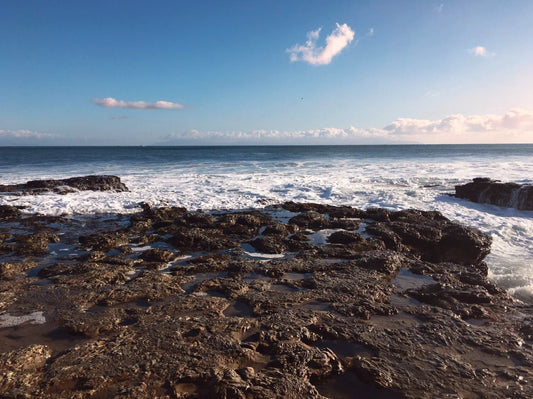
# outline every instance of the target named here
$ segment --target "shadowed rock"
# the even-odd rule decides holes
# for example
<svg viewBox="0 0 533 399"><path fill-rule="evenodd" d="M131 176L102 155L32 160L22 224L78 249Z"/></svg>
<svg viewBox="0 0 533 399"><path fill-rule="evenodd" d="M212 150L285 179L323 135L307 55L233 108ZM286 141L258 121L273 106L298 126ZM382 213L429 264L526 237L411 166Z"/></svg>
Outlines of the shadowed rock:
<svg viewBox="0 0 533 399"><path fill-rule="evenodd" d="M480 203L486 203L506 207L515 208L521 210L533 210L533 185L528 184L504 183L488 178L474 178L473 182L462 185L455 186L455 197L466 199L473 202Z"/></svg>
<svg viewBox="0 0 533 399"><path fill-rule="evenodd" d="M116 191L118 192L129 191L127 187L121 181L119 177L110 175L91 175L89 176L77 177L55 180L33 180L23 184L7 185L0 185L0 192L13 192L25 194L36 195L48 192L54 192L60 194L66 194L70 192L91 190L89 191Z"/></svg>

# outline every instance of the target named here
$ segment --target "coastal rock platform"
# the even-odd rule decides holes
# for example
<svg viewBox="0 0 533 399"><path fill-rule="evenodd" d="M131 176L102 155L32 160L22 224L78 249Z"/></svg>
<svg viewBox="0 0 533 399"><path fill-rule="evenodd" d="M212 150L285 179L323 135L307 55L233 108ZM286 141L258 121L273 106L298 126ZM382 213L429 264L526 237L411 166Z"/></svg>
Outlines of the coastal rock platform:
<svg viewBox="0 0 533 399"><path fill-rule="evenodd" d="M487 267L483 260L490 250L491 238L479 231L450 221L439 213L415 210L393 211L290 202L261 210L202 213L176 207L155 208L143 203L141 212L128 215L102 215L65 218L23 214L12 206L0 208L0 397L87 398L490 398L529 398L533 396L533 305L516 300L487 279Z"/></svg>

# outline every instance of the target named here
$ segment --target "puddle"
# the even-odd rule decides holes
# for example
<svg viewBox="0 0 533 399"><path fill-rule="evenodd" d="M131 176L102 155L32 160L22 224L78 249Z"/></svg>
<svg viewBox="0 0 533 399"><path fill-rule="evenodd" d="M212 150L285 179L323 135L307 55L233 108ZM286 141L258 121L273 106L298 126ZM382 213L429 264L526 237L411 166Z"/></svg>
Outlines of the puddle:
<svg viewBox="0 0 533 399"><path fill-rule="evenodd" d="M269 281L272 279L271 278L262 274L256 273L248 273L242 277L242 280L248 283L255 281Z"/></svg>
<svg viewBox="0 0 533 399"><path fill-rule="evenodd" d="M417 326L422 323L414 316L405 312L401 312L395 315L387 316L375 315L365 322L375 327L394 330L405 329L412 328Z"/></svg>
<svg viewBox="0 0 533 399"><path fill-rule="evenodd" d="M272 284L270 288L271 290L272 291L282 293L291 293L299 291L299 289L287 286L288 285L280 284Z"/></svg>
<svg viewBox="0 0 533 399"><path fill-rule="evenodd" d="M63 331L57 323L49 322L42 324L33 324L27 323L12 327L0 329L0 340L2 343L0 352L6 352L35 344L48 345L54 353L58 353L86 340L84 336L73 335Z"/></svg>
<svg viewBox="0 0 533 399"><path fill-rule="evenodd" d="M327 312L331 312L330 304L328 303L323 302L319 301L311 301L302 304L298 306L297 307L301 309L314 311Z"/></svg>
<svg viewBox="0 0 533 399"><path fill-rule="evenodd" d="M373 355L369 349L363 345L346 341L336 340L324 340L320 341L317 341L314 345L319 348L329 348L340 358L352 357L356 355L369 356Z"/></svg>
<svg viewBox="0 0 533 399"><path fill-rule="evenodd" d="M185 294L189 294L193 292L193 290L196 285L205 281L214 279L227 276L227 272L223 272L221 273L198 273L192 276L193 280L189 282L182 284L181 287L184 290Z"/></svg>
<svg viewBox="0 0 533 399"><path fill-rule="evenodd" d="M434 284L435 280L430 276L415 274L405 268L401 268L397 276L390 282L392 283L398 291L404 291L410 289L418 289L422 287L427 285Z"/></svg>
<svg viewBox="0 0 533 399"><path fill-rule="evenodd" d="M257 252L253 246L249 244L241 244L241 247L244 253L247 257L252 258L258 260L267 260L285 258L287 254L281 253L283 254L272 254Z"/></svg>
<svg viewBox="0 0 533 399"><path fill-rule="evenodd" d="M404 398L404 395L389 390L377 388L362 381L355 373L349 371L343 374L332 376L326 379L322 380L315 384L317 389L321 395L331 398L340 399L395 399Z"/></svg>
<svg viewBox="0 0 533 399"><path fill-rule="evenodd" d="M464 321L472 325L477 326L483 326L490 322L490 319L475 319L471 318L469 319L465 319Z"/></svg>
<svg viewBox="0 0 533 399"><path fill-rule="evenodd" d="M227 317L249 317L253 316L253 312L251 307L248 305L242 302L238 301L233 301L235 302L230 303L228 307L223 311L223 314Z"/></svg>
<svg viewBox="0 0 533 399"><path fill-rule="evenodd" d="M293 281L299 281L304 279L309 278L313 276L313 273L304 273L292 272L288 272L290 273L286 273L283 275L283 279Z"/></svg>
<svg viewBox="0 0 533 399"><path fill-rule="evenodd" d="M42 324L47 323L42 311L37 311L39 312L34 312L26 315L18 316L12 316L8 314L4 314L0 315L0 328L12 327L20 325L25 323L36 324Z"/></svg>

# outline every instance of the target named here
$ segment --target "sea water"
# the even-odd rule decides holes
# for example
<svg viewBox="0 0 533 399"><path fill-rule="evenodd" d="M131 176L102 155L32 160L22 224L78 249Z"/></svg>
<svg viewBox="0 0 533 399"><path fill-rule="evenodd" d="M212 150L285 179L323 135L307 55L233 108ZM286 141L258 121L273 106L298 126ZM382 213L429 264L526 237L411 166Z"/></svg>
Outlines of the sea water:
<svg viewBox="0 0 533 399"><path fill-rule="evenodd" d="M392 210L412 208L441 211L448 218L477 228L493 237L492 251L486 260L493 280L519 298L533 301L533 212L473 203L449 196L455 185L467 183L474 177L488 177L506 182L533 183L533 145L442 145L358 146L158 147L0 147L0 184L22 183L35 179L63 178L93 174L111 174L119 176L131 191L122 193L98 192L77 192L64 195L50 194L32 196L0 195L0 204L26 206L26 211L52 215L68 215L138 211L140 202L148 202L155 206L169 205L184 206L191 210L250 209L287 201L351 205L359 208L382 207Z"/></svg>

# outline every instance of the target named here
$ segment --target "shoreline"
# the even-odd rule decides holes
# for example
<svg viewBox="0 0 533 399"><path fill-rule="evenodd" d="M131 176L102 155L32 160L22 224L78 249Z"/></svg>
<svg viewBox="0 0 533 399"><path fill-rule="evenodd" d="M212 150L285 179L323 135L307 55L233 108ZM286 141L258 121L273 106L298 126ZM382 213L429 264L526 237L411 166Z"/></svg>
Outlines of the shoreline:
<svg viewBox="0 0 533 399"><path fill-rule="evenodd" d="M3 219L0 271L0 339L5 345L0 357L9 369L0 373L0 393L8 398L23 394L45 397L96 396L153 397L303 397L348 397L356 386L362 397L419 397L429 391L438 396L452 392L457 395L530 397L533 360L533 306L516 300L488 280L483 258L489 253L490 238L476 230L451 222L438 213L412 210L394 212L383 209L362 210L345 206L285 203L263 211L200 213L177 207L153 208L145 204L142 212L79 219L56 217L16 215Z"/></svg>

